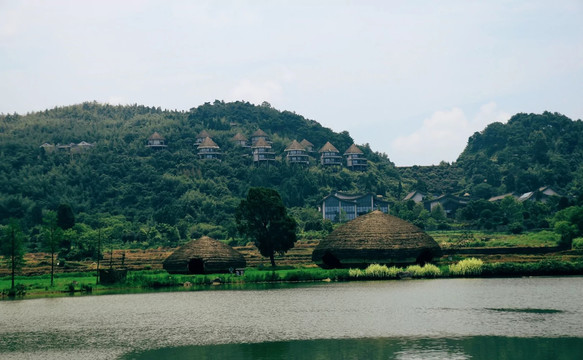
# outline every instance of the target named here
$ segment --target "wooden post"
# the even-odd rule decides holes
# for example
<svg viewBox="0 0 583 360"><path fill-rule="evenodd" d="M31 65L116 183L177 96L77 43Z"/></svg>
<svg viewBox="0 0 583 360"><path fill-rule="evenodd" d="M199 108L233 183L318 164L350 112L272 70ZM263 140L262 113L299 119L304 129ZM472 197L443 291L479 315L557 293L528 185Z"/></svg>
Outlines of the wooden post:
<svg viewBox="0 0 583 360"><path fill-rule="evenodd" d="M100 284L99 283L99 268L100 264L101 246L101 228L99 228L98 233L98 244L97 263L97 268L96 281L96 285Z"/></svg>

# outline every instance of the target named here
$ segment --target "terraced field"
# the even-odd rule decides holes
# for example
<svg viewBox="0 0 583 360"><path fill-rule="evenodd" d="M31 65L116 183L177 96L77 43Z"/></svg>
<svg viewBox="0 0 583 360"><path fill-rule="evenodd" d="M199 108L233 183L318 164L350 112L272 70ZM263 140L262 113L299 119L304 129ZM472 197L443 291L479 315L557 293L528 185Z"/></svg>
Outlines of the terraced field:
<svg viewBox="0 0 583 360"><path fill-rule="evenodd" d="M101 269L111 267L116 268L124 267L130 270L153 270L162 269L162 263L176 248L159 248L144 250L138 249L118 250L104 253L104 258L100 264ZM463 258L475 256L487 263L504 262L539 262L545 260L580 261L583 256L583 250L577 250L563 251L547 254L481 254L480 250L486 248L474 248L475 254L457 255L446 255L435 262L446 264L458 261ZM311 259L311 254L318 243L317 239L307 241L298 241L294 248L290 249L284 256L275 256L277 266L316 266ZM26 264L20 273L22 275L38 275L50 273L50 253L30 253L25 255ZM67 261L55 267L55 273L95 271L98 262L88 259L84 261ZM269 259L262 257L256 247L252 245L234 247L245 257L248 267L270 266ZM0 276L9 276L9 266L0 266Z"/></svg>
<svg viewBox="0 0 583 360"><path fill-rule="evenodd" d="M104 258L100 263L100 268L107 268L111 267L116 268L124 267L130 270L151 270L162 269L162 263L176 248L159 248L144 250L139 249L121 250L114 250L113 253L107 252L103 254ZM276 256L276 265L307 265L312 264L311 257L312 251L319 241L299 241L296 246L283 256ZM50 267L51 261L49 253L29 253L25 255L25 265L20 273L22 275L38 275L50 273ZM97 261L88 259L84 261L66 261L55 266L55 273L95 271L97 267ZM262 257L256 247L252 245L247 245L234 248L242 253L247 261L247 266L270 266L269 259ZM9 275L9 268L3 265L0 269L0 276L4 276Z"/></svg>

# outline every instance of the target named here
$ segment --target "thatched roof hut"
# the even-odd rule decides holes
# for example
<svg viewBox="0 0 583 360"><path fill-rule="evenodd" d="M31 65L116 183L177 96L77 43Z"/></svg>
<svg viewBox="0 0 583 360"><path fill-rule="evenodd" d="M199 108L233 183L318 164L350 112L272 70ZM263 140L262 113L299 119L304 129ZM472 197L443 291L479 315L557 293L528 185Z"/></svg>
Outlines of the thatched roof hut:
<svg viewBox="0 0 583 360"><path fill-rule="evenodd" d="M191 241L180 247L163 262L163 268L170 273L197 274L227 272L231 269L242 268L246 267L246 262L243 256L238 252L229 246L221 242L206 236L204 236L199 239Z"/></svg>
<svg viewBox="0 0 583 360"><path fill-rule="evenodd" d="M429 262L433 257L441 255L441 250L438 244L424 231L410 223L377 210L357 218L337 228L318 244L312 255L312 260L320 266L328 268L341 267L362 267L372 263L398 265Z"/></svg>

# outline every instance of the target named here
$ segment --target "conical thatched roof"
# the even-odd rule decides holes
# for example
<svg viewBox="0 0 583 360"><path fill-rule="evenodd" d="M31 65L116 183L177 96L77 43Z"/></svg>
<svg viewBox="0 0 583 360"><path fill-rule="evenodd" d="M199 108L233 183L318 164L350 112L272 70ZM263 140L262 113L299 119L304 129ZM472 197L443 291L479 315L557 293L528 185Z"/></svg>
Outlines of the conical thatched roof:
<svg viewBox="0 0 583 360"><path fill-rule="evenodd" d="M423 263L429 261L432 257L441 255L441 250L438 244L432 238L419 228L410 223L393 216L378 211L374 211L368 214L363 215L337 228L318 244L312 255L312 260L322 267L336 267L365 266L372 263L387 264L400 264Z"/></svg>
<svg viewBox="0 0 583 360"><path fill-rule="evenodd" d="M344 154L344 155L355 154L363 154L362 150L361 150L354 144L352 144L346 151Z"/></svg>
<svg viewBox="0 0 583 360"><path fill-rule="evenodd" d="M199 150L201 148L213 148L218 149L219 147L210 137L206 137L198 146Z"/></svg>
<svg viewBox="0 0 583 360"><path fill-rule="evenodd" d="M299 143L302 145L307 148L309 147L313 147L314 146L311 142L306 139L304 139Z"/></svg>
<svg viewBox="0 0 583 360"><path fill-rule="evenodd" d="M237 133L237 134L233 136L232 140L235 141L246 141L248 140L247 137L240 133Z"/></svg>
<svg viewBox="0 0 583 360"><path fill-rule="evenodd" d="M204 236L199 239L191 241L180 247L163 262L163 268L170 273L207 273L226 272L230 269L241 268L246 266L246 262L243 256L238 252L229 246L225 244L206 236Z"/></svg>
<svg viewBox="0 0 583 360"><path fill-rule="evenodd" d="M252 145L252 148L271 148L271 146L267 141L262 138L260 138L260 139L256 141L254 145Z"/></svg>
<svg viewBox="0 0 583 360"><path fill-rule="evenodd" d="M147 139L152 140L164 140L164 136L163 138L158 132L155 132Z"/></svg>
<svg viewBox="0 0 583 360"><path fill-rule="evenodd" d="M339 152L337 148L329 142L325 142L327 143L319 150L320 153L325 152L334 152L338 153Z"/></svg>
<svg viewBox="0 0 583 360"><path fill-rule="evenodd" d="M301 150L305 150L304 146L301 145L298 141L294 140L293 140L291 144L290 142L290 146L289 144L284 151Z"/></svg>
<svg viewBox="0 0 583 360"><path fill-rule="evenodd" d="M206 137L210 137L210 135L206 130L202 130L197 136L197 139L205 139Z"/></svg>
<svg viewBox="0 0 583 360"><path fill-rule="evenodd" d="M267 137L268 135L263 130L259 129L255 131L252 135L252 137Z"/></svg>

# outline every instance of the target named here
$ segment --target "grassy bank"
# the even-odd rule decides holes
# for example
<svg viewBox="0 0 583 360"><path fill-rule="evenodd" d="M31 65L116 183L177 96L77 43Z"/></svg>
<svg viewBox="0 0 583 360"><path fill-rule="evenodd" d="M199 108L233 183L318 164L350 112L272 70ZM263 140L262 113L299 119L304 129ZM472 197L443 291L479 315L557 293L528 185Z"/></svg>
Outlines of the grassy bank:
<svg viewBox="0 0 583 360"><path fill-rule="evenodd" d="M15 279L21 296L28 297L60 296L81 293L92 294L120 292L130 289L140 289L145 291L164 288L188 288L199 289L206 286L239 285L243 289L246 285L266 283L285 283L331 281L347 281L431 278L548 276L571 275L583 275L583 260L577 261L544 260L539 262L525 263L514 262L484 263L481 259L469 258L449 264L428 264L424 266L414 265L406 267L390 267L374 264L365 269L336 269L330 270L311 267L278 267L274 269L268 267L248 268L243 276L232 274L185 275L170 274L162 270L131 271L124 281L109 285L96 284L94 273L67 273L55 275L54 286L50 286L50 275L28 276L20 276ZM0 289L3 293L3 298L9 298L10 277L0 277Z"/></svg>

